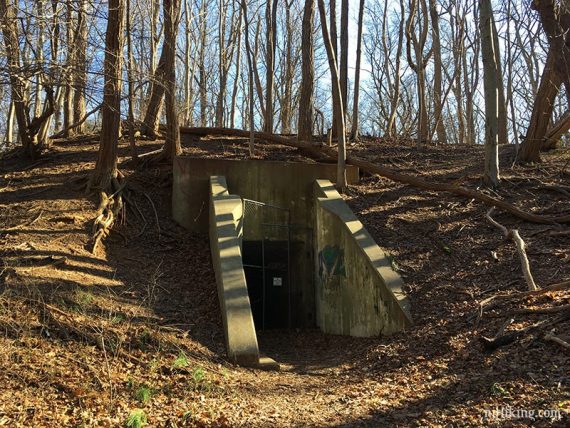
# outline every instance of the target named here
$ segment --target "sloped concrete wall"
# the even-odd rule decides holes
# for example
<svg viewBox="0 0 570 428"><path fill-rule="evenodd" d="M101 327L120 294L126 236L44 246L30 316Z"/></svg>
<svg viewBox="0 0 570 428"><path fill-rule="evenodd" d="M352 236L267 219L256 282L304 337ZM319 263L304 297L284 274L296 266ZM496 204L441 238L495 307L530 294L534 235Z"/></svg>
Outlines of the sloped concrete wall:
<svg viewBox="0 0 570 428"><path fill-rule="evenodd" d="M259 351L257 339L248 293L245 275L243 268L239 235L237 225L242 216L242 202L239 196L229 194L225 178L220 176L212 176L210 180L209 204L210 220L209 230L212 259L215 272L221 309L228 356L233 362L246 366L259 366Z"/></svg>
<svg viewBox="0 0 570 428"><path fill-rule="evenodd" d="M315 216L316 220L315 228L316 248L315 252L316 300L317 324L325 333L367 337L390 334L404 329L412 323L408 300L402 290L403 280L391 267L390 261L343 200L329 180L316 180L314 185L316 202Z"/></svg>

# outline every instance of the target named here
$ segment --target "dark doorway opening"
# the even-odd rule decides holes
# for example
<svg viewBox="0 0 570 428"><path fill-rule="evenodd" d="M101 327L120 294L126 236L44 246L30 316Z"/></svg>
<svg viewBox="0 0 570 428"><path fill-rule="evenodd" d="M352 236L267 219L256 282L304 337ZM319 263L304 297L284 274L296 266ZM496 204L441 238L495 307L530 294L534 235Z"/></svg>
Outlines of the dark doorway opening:
<svg viewBox="0 0 570 428"><path fill-rule="evenodd" d="M256 201L244 199L243 235L242 242L242 257L252 312L256 329L260 330L273 329L285 329L291 327L291 317L290 232L290 213L287 209Z"/></svg>
<svg viewBox="0 0 570 428"><path fill-rule="evenodd" d="M290 311L289 251L289 241L278 241L262 240L260 241L243 241L242 255L248 290L255 325L258 330L273 329L285 329L291 326Z"/></svg>

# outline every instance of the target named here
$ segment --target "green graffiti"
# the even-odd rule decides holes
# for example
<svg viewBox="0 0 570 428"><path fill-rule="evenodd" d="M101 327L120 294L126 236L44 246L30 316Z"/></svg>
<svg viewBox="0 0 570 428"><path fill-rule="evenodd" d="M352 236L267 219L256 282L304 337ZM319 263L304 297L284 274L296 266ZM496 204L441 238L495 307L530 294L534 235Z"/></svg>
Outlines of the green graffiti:
<svg viewBox="0 0 570 428"><path fill-rule="evenodd" d="M344 262L344 251L337 246L326 245L319 253L319 277L326 282L330 280L333 276L339 276L346 277L346 272Z"/></svg>

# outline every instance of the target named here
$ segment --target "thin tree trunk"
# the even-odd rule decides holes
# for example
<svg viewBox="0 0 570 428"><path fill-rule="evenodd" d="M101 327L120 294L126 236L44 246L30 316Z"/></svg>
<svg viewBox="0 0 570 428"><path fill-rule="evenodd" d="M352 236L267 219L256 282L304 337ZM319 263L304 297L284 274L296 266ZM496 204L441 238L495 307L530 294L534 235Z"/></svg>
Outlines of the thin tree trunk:
<svg viewBox="0 0 570 428"><path fill-rule="evenodd" d="M439 12L438 12L436 0L431 0L429 2L432 33L432 47L434 54L434 91L433 95L434 101L434 116L437 121L435 125L436 129L437 139L440 144L447 144L447 138L444 123L442 119L443 115L442 92L442 61L439 22Z"/></svg>
<svg viewBox="0 0 570 428"><path fill-rule="evenodd" d="M201 0L200 17L200 41L199 62L198 66L199 72L199 86L200 108L200 122L202 126L206 126L207 122L207 96L206 79L205 56L205 51L207 48L206 44L207 40L207 9L205 0Z"/></svg>
<svg viewBox="0 0 570 428"><path fill-rule="evenodd" d="M339 72L340 76L340 81L341 95L343 106L343 111L345 115L345 125L347 121L348 95L348 40L349 36L348 32L349 8L349 0L341 0L340 37L340 68Z"/></svg>
<svg viewBox="0 0 570 428"><path fill-rule="evenodd" d="M341 94L340 84L337 66L336 59L327 26L325 5L323 0L318 0L318 5L322 32L330 69L333 92L333 105L336 105L336 115L333 120L337 123L338 137L338 149L337 172L337 186L340 191L344 191L347 185L346 176L346 151L344 111Z"/></svg>
<svg viewBox="0 0 570 428"><path fill-rule="evenodd" d="M266 89L265 102L264 125L264 132L273 133L273 103L274 75L275 69L274 65L275 59L276 37L276 17L278 0L266 0L266 10L265 14L267 34L266 49Z"/></svg>
<svg viewBox="0 0 570 428"><path fill-rule="evenodd" d="M360 0L358 20L357 50L355 73L354 95L352 119L352 126L350 138L354 140L358 139L358 131L359 122L358 118L359 110L359 101L360 79L361 53L362 36L363 26L363 16L365 0Z"/></svg>
<svg viewBox="0 0 570 428"><path fill-rule="evenodd" d="M132 50L132 36L131 32L132 28L131 5L131 0L126 0L126 25L127 47L127 54L128 60L127 69L128 91L128 117L129 141L133 162L137 163L138 159L135 136L134 109L134 84L133 77L134 59Z"/></svg>
<svg viewBox="0 0 570 428"><path fill-rule="evenodd" d="M245 28L245 41L247 57L248 71L248 84L249 106L249 113L248 117L250 138L249 143L249 154L251 158L254 154L254 142L255 138L254 115L254 76L252 54L249 38L249 22L247 12L247 8L245 0L241 0L241 4Z"/></svg>
<svg viewBox="0 0 570 428"><path fill-rule="evenodd" d="M74 35L73 22L74 22L72 0L67 0L66 23L66 34L67 54L65 76L65 85L63 117L63 123L64 129L67 129L65 137L73 135L75 131L69 127L73 122L73 78L74 74L73 69L76 63L75 53L76 49L74 42Z"/></svg>
<svg viewBox="0 0 570 428"><path fill-rule="evenodd" d="M85 94L87 79L86 72L87 74L87 40L86 5L86 0L78 0L77 11L77 28L75 34L75 62L73 74L74 78L73 119L73 123L77 123L85 116L86 110ZM86 126L82 124L75 128L75 133L83 134Z"/></svg>
<svg viewBox="0 0 570 428"><path fill-rule="evenodd" d="M10 102L7 117L6 133L5 137L5 141L7 145L13 144L14 142L13 136L14 132L14 127L15 111L14 104L11 100Z"/></svg>
<svg viewBox="0 0 570 428"><path fill-rule="evenodd" d="M498 77L499 69L496 61L498 46L495 46L493 34L493 14L490 0L480 0L480 15L479 19L484 77L485 107L485 155L484 178L485 184L492 187L497 187L500 181L498 151Z"/></svg>

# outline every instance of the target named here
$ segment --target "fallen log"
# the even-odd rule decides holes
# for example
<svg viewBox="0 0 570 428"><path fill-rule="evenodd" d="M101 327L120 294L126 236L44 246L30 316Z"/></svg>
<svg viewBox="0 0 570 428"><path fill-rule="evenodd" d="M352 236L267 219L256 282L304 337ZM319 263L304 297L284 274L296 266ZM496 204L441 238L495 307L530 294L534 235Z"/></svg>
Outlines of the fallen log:
<svg viewBox="0 0 570 428"><path fill-rule="evenodd" d="M526 221L545 224L564 223L570 223L570 214L561 216L547 216L526 212L509 203L478 191L448 183L432 182L382 166L378 165L355 156L348 155L345 163L357 166L362 170L371 174L376 174L394 181L406 184L426 190L437 192L447 192L479 201L489 206L498 208ZM264 132L254 132L255 139L301 149L316 156L324 156L335 161L338 155L335 149L320 143L310 143L303 141L299 141L294 137L285 137ZM189 127L180 127L181 134L200 136L206 136L210 135L249 138L249 131L227 128Z"/></svg>

